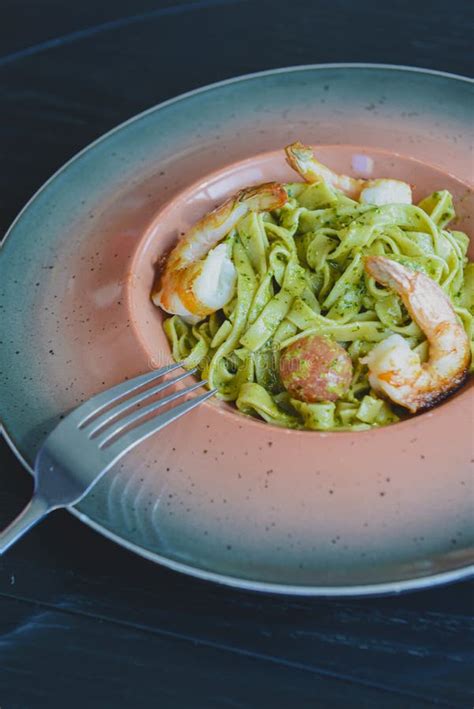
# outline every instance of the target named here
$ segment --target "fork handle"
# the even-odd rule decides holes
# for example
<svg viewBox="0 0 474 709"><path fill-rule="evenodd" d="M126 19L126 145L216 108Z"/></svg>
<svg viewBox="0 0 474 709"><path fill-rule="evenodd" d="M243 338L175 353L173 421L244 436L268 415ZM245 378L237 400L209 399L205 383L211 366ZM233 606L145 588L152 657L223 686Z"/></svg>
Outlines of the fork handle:
<svg viewBox="0 0 474 709"><path fill-rule="evenodd" d="M31 500L28 504L22 511L4 531L0 533L0 555L1 555L39 521L48 514L51 509L45 500L38 495L34 494Z"/></svg>

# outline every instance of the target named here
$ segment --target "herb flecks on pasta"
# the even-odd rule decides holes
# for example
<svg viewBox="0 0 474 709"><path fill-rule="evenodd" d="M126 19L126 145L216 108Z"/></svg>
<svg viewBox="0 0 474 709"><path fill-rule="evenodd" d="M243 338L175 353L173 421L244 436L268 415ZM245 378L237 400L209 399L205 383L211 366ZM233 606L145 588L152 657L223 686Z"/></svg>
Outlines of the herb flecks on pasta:
<svg viewBox="0 0 474 709"><path fill-rule="evenodd" d="M367 359L377 344L396 334L422 362L429 358L429 343L398 292L379 283L364 266L367 256L385 257L411 271L423 273L441 288L471 341L474 334L474 264L467 264L468 237L464 233L446 228L455 215L451 195L446 191L435 192L417 205L403 203L375 205L354 200L324 180L310 184L294 183L283 185L288 199L283 205L270 211L247 210L219 240L235 270L235 282L229 301L216 311L197 319L174 314L163 322L175 361L184 361L187 368L198 367L203 376L225 401L234 402L240 411L279 426L317 430L360 430L396 422L403 411L369 380ZM280 370L281 351L311 336L318 336L342 346L352 362L352 370L338 396L319 401L305 401L295 397L283 386Z"/></svg>

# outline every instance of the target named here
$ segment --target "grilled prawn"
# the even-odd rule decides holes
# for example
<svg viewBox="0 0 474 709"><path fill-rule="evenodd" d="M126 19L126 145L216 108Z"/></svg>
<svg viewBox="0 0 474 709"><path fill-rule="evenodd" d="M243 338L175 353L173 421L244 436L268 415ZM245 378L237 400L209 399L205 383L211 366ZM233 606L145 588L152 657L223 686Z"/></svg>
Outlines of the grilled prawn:
<svg viewBox="0 0 474 709"><path fill-rule="evenodd" d="M152 301L169 313L180 315L189 322L193 323L218 310L228 303L234 295L237 274L227 244L221 242L229 233L240 219L251 211L269 211L281 207L287 200L287 195L283 187L277 183L267 183L242 190L197 222L178 243L168 257L157 288L152 294Z"/></svg>
<svg viewBox="0 0 474 709"><path fill-rule="evenodd" d="M466 377L471 357L469 339L447 296L437 283L422 273L412 271L400 264L384 256L368 256L365 260L365 269L377 282L393 290L400 295L410 315L426 336L429 346L429 360L422 364L417 353L411 350L406 340L398 334L393 334L375 346L362 361L369 366L369 381L374 390L383 394L394 402L406 408L412 413L432 406L457 389Z"/></svg>
<svg viewBox="0 0 474 709"><path fill-rule="evenodd" d="M359 179L344 175L338 174L318 161L314 156L312 149L296 141L285 148L288 163L308 183L323 181L330 186L343 192L348 196L363 203L378 205L397 203L412 204L412 199L411 187L405 182L393 179L384 178L372 180Z"/></svg>

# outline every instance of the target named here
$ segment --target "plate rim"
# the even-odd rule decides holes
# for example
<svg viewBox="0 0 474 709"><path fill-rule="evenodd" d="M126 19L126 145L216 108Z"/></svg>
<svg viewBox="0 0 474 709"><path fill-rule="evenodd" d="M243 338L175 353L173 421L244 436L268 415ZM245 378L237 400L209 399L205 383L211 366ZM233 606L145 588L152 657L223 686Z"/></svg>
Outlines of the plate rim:
<svg viewBox="0 0 474 709"><path fill-rule="evenodd" d="M64 171L76 160L99 143L128 125L156 110L162 109L179 101L210 90L242 81L283 73L290 73L314 69L335 69L339 68L356 69L366 68L371 69L380 69L393 71L400 70L408 72L438 76L464 82L474 85L474 78L444 71L404 65L363 62L335 62L331 63L318 63L297 65L285 67L280 67L239 75L201 86L179 94L156 104L134 115L110 129L88 144L70 158L43 183L32 195L18 213L0 241L0 252L20 218L33 202L52 181Z"/></svg>
<svg viewBox="0 0 474 709"><path fill-rule="evenodd" d="M177 561L148 550L112 532L85 514L71 506L66 509L81 521L105 537L143 558L171 569L205 581L210 581L241 590L296 596L317 597L362 597L391 595L430 588L474 577L474 563L451 570L400 581L391 581L378 584L361 584L346 586L323 586L279 584L235 577L211 571ZM29 199L12 222L0 242L0 253L23 215L46 188L64 171L74 162L97 145L125 127L149 114L195 95L243 81L285 73L294 73L302 71L323 69L378 69L392 71L400 71L431 75L474 84L474 79L463 75L420 67L392 64L360 62L336 62L307 64L275 68L236 76L195 88L154 105L120 123L87 145L74 155L49 177ZM4 423L0 420L0 433L17 459L30 474L34 476L34 471L15 444Z"/></svg>
<svg viewBox="0 0 474 709"><path fill-rule="evenodd" d="M217 583L221 585L241 590L292 596L329 598L346 597L367 597L396 595L406 592L424 590L455 582L474 578L474 564L449 571L400 581L394 581L377 584L362 584L347 586L322 586L279 584L247 579L221 574L173 560L146 549L112 532L72 506L64 508L71 514L103 536L130 551L147 560L161 565L174 571L182 573L204 581ZM13 454L33 477L34 471L16 447L3 424L0 424L0 431Z"/></svg>

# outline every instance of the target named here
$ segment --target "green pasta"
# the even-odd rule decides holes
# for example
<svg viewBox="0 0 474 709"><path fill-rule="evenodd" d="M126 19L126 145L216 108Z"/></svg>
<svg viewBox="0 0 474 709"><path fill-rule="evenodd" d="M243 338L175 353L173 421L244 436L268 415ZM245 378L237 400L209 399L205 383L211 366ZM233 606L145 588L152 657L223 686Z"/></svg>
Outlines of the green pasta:
<svg viewBox="0 0 474 709"><path fill-rule="evenodd" d="M452 197L448 191L435 192L417 205L394 204L379 206L360 204L321 182L313 185L298 183L284 185L289 198L286 205L273 213L250 213L226 237L237 272L236 295L223 309L192 326L176 314L165 321L164 326L175 361L183 361L188 368L197 367L222 399L235 403L241 412L283 427L328 431L341 430L362 430L398 421L402 414L394 405L380 398L370 387L366 366L359 362L374 345L393 333L401 334L424 359L428 349L423 334L410 317L398 296L375 282L364 270L364 255L384 255L414 270L420 270L440 284L451 300L472 342L474 335L474 264L467 262L468 237L461 232L448 230L447 225L455 216ZM282 385L279 374L279 357L281 349L301 338L315 333L328 335L346 348L353 361L353 377L349 392L336 402L305 403L290 398Z"/></svg>

